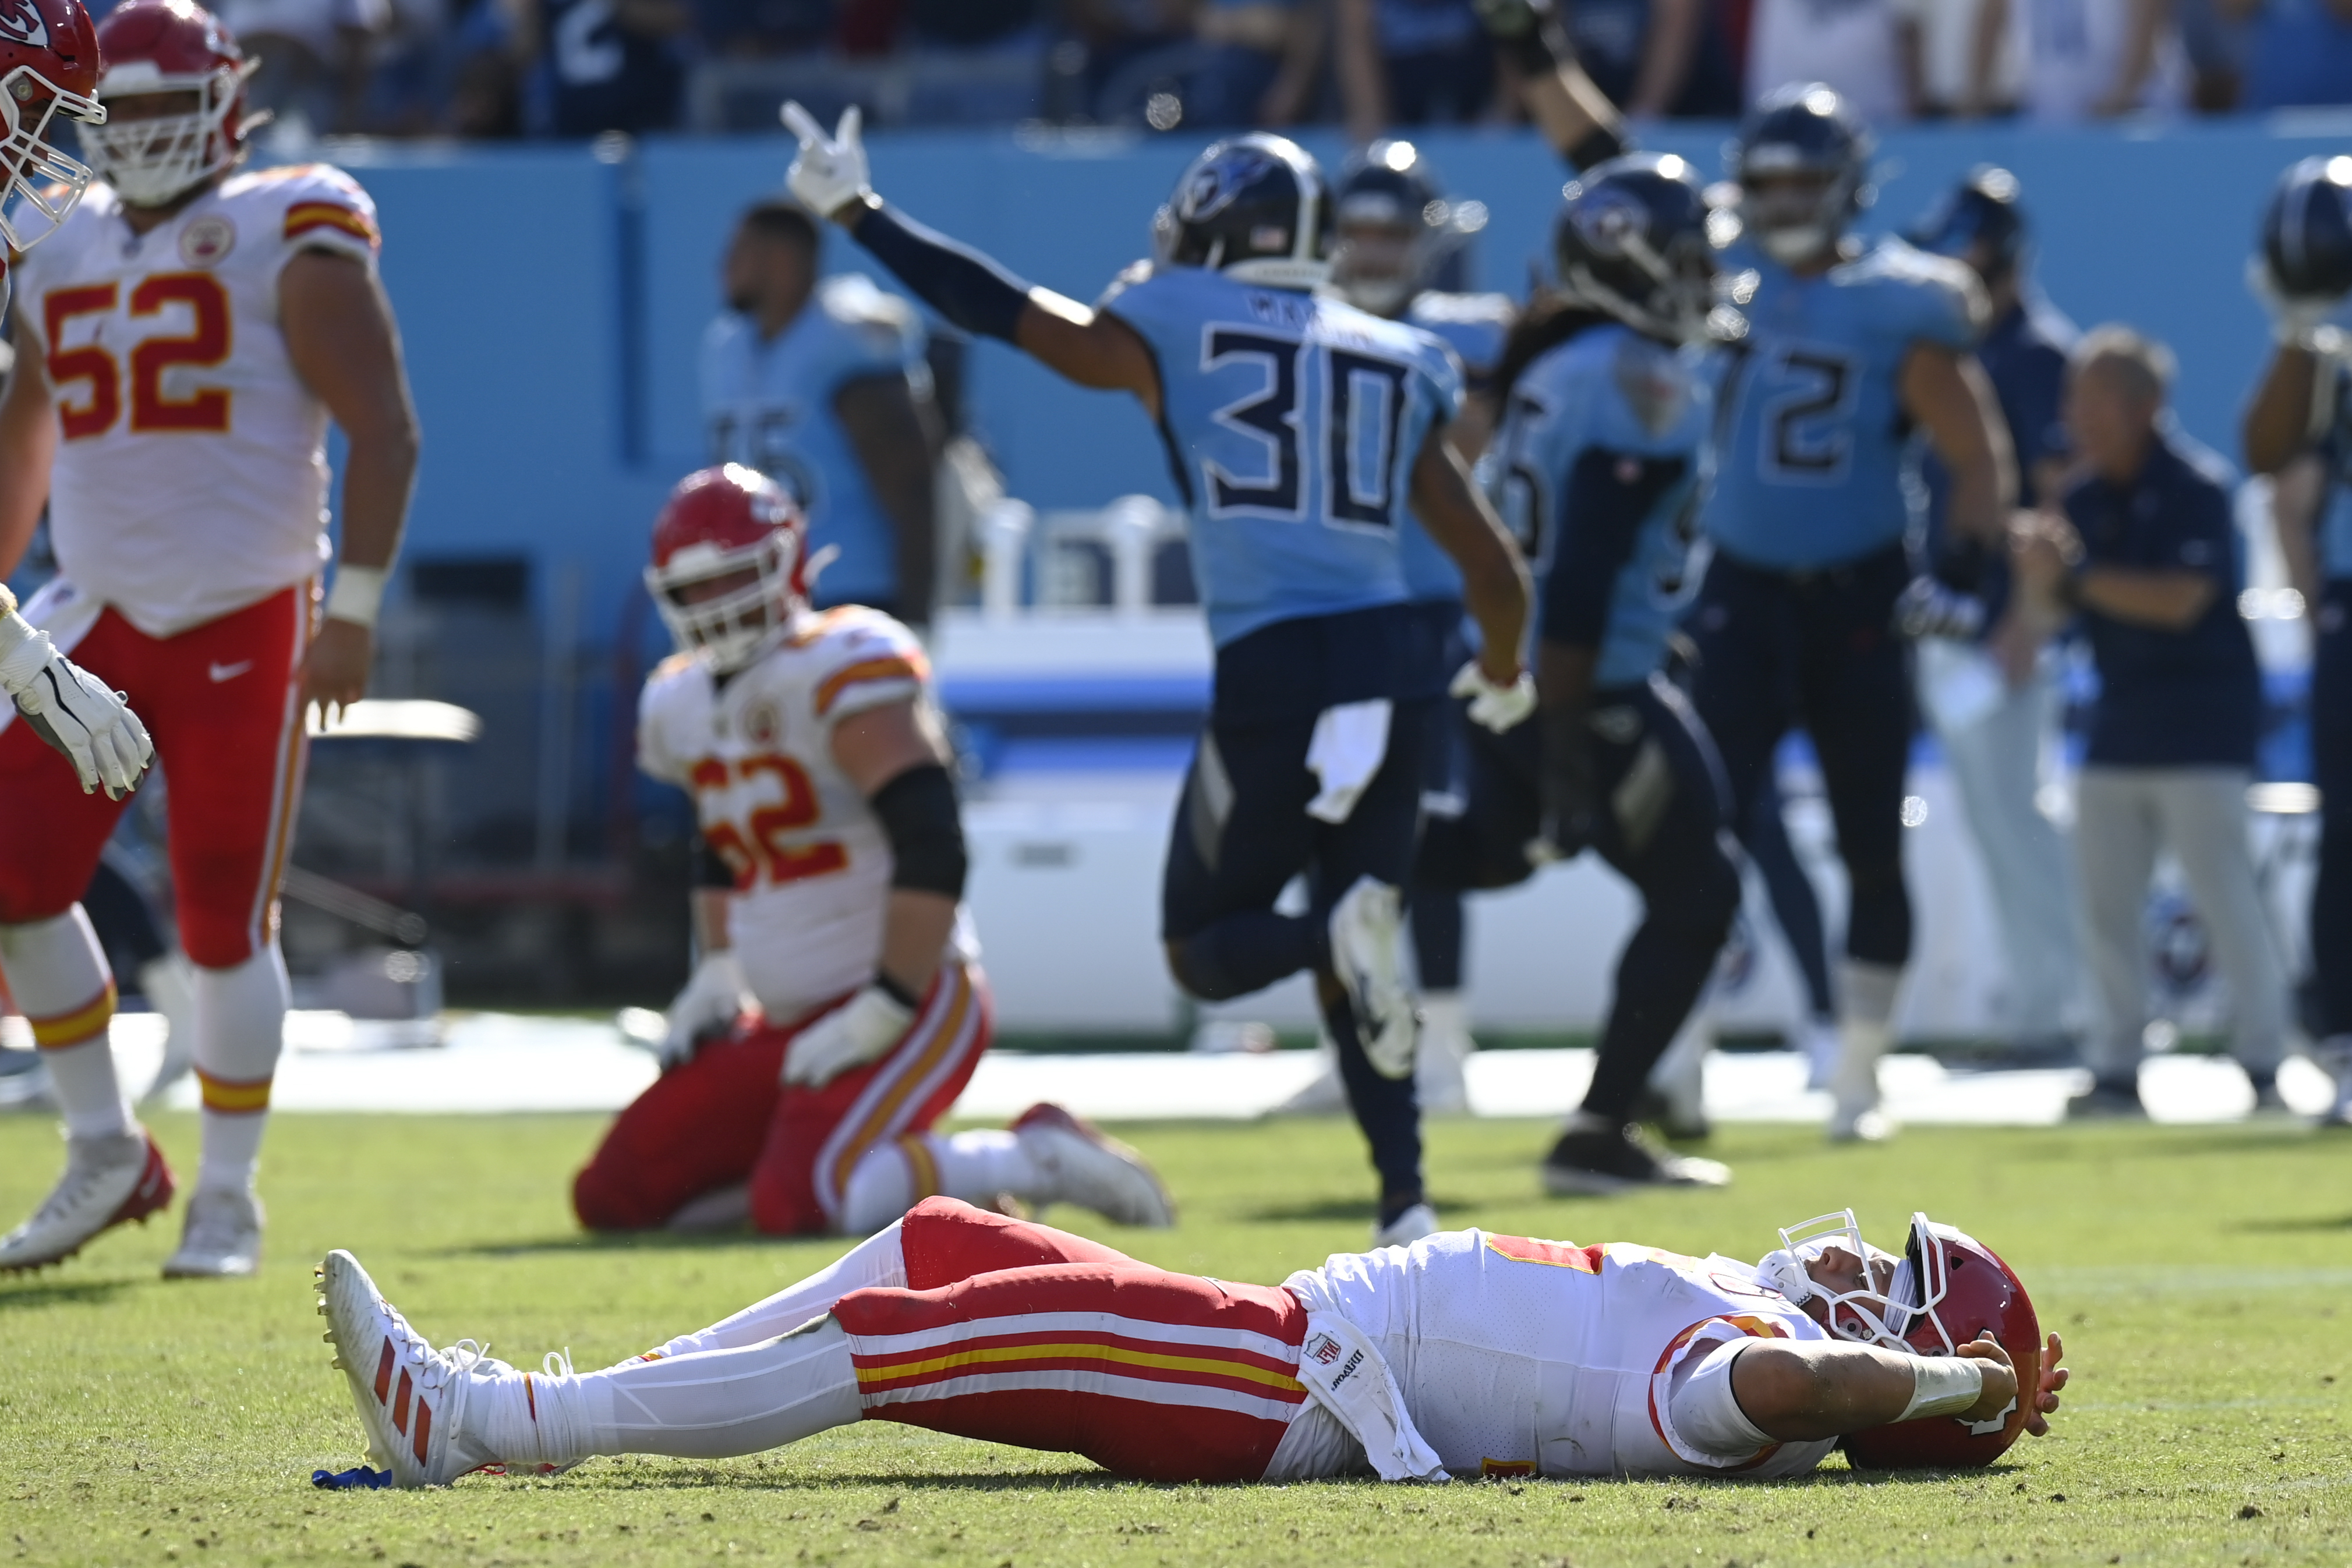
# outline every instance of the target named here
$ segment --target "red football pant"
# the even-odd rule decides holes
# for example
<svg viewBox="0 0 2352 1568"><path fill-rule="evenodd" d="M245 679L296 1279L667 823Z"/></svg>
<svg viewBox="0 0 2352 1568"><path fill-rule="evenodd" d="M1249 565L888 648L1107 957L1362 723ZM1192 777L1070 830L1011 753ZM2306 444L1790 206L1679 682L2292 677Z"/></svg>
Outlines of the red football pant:
<svg viewBox="0 0 2352 1568"><path fill-rule="evenodd" d="M866 1417L898 1421L961 1436L1044 1450L1079 1453L1117 1474L1161 1482L1259 1479L1307 1396L1296 1375L1308 1313L1287 1291L1171 1273L1049 1228L993 1217L951 1199L935 1197L915 1207L901 1228L910 1289L865 1289L844 1295L833 1314L847 1333ZM954 1270L974 1270L950 1282L937 1276Z"/></svg>
<svg viewBox="0 0 2352 1568"><path fill-rule="evenodd" d="M312 626L313 587L303 583L170 638L149 638L109 607L87 623L67 604L50 630L61 651L126 696L151 733L167 781L169 852L181 945L196 966L224 969L247 961L275 936L277 895L299 803L307 747L298 674ZM5 705L0 705L0 925L20 924L60 915L80 897L126 802L82 793L70 768Z"/></svg>
<svg viewBox="0 0 2352 1568"><path fill-rule="evenodd" d="M588 1229L621 1230L659 1228L685 1204L711 1192L749 1182L752 1222L763 1234L818 1234L835 1228L850 1173L868 1149L932 1127L961 1093L991 1037L991 1003L979 968L949 964L940 971L906 1036L885 1056L813 1090L779 1084L782 1061L794 1034L829 1008L782 1028L756 1022L703 1048L691 1061L662 1076L622 1113L573 1186L574 1212ZM927 1159L916 1172L918 1196L923 1195Z"/></svg>

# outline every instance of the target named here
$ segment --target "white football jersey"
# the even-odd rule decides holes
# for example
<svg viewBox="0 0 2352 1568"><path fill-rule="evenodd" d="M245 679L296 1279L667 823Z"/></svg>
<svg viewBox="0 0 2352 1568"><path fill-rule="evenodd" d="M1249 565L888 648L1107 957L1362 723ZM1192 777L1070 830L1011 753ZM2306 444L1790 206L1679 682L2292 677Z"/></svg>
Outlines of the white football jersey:
<svg viewBox="0 0 2352 1568"><path fill-rule="evenodd" d="M131 233L111 188L96 183L63 225L16 264L19 311L43 352L60 438L49 486L52 542L61 572L151 635L173 635L318 575L327 553L327 410L295 374L278 321L278 282L286 262L306 249L348 254L373 271L379 242L373 203L350 176L320 164L235 174L143 235Z"/></svg>
<svg viewBox="0 0 2352 1568"><path fill-rule="evenodd" d="M1583 1247L1468 1229L1429 1236L1409 1246L1330 1258L1321 1269L1296 1273L1285 1283L1311 1311L1334 1312L1374 1339L1395 1376L1411 1419L1451 1475L1794 1475L1813 1468L1835 1441L1773 1443L1748 1456L1723 1458L1699 1450L1675 1431L1669 1408L1679 1372L1694 1371L1710 1348L1740 1336L1822 1341L1828 1333L1780 1294L1756 1283L1752 1268L1721 1257L1698 1260L1623 1242Z"/></svg>
<svg viewBox="0 0 2352 1568"><path fill-rule="evenodd" d="M657 667L641 695L638 742L639 767L694 796L703 838L736 874L730 935L751 989L770 1019L784 1023L871 980L878 967L894 862L887 835L864 797L833 760L830 732L838 720L877 706L929 696L930 674L923 651L908 629L879 612L849 605L823 613L802 612L783 642L722 683L704 658L681 653ZM978 957L967 920L960 917L946 956L967 963Z"/></svg>

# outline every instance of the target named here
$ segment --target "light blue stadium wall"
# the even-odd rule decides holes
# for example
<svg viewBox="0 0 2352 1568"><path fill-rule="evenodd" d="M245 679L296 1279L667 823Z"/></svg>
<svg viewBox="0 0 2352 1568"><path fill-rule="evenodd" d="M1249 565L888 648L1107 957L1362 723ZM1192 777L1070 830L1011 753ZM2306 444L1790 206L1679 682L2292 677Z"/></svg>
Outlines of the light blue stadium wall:
<svg viewBox="0 0 2352 1568"><path fill-rule="evenodd" d="M633 590L645 525L668 482L699 460L693 372L698 335L719 304L715 263L735 210L777 184L791 149L782 139L654 140L625 166L600 164L584 150L534 149L394 156L355 170L384 208L385 276L402 317L427 439L411 549L439 555L525 551L549 565L574 561L588 573L591 642ZM2288 126L2204 125L2158 134L1927 130L1886 138L1875 224L1906 224L1969 163L1998 159L2019 172L2041 232L2041 276L2053 300L2082 322L2126 319L2171 340L2184 366L2179 411L2191 432L2233 453L2235 414L2264 353L2265 331L2241 278L2256 215L2273 175L2294 156L2352 147L2352 120ZM1192 147L1188 139L1104 146L979 132L877 137L873 153L878 185L914 214L982 246L1034 280L1087 298L1143 247L1149 216ZM1155 436L1126 399L1067 388L998 344L975 352L968 393L974 421L1021 495L1042 506L1081 506L1167 486ZM1486 201L1494 215L1475 258L1483 285L1518 290L1541 248L1561 170L1529 135L1454 133L1427 139L1457 193ZM1722 130L1661 131L1654 143L1719 170ZM833 236L831 265L866 266L854 243ZM1309 139L1318 155L1337 157L1336 139Z"/></svg>

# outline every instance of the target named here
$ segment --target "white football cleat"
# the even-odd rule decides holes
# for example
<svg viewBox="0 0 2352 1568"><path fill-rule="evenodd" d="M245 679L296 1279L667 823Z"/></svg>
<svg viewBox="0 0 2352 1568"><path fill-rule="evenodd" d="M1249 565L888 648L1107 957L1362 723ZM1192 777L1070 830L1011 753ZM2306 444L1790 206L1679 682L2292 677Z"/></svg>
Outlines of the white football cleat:
<svg viewBox="0 0 2352 1568"><path fill-rule="evenodd" d="M1123 1225L1165 1229L1175 1224L1175 1206L1160 1181L1138 1151L1108 1136L1056 1103L1042 1103L1030 1108L1012 1124L1011 1130L1045 1174L1050 1190L1034 1197L1076 1204Z"/></svg>
<svg viewBox="0 0 2352 1568"><path fill-rule="evenodd" d="M1441 1228L1437 1214L1431 1205L1424 1201L1411 1206L1385 1226L1375 1226L1371 1243L1375 1249L1408 1245L1423 1237L1438 1233Z"/></svg>
<svg viewBox="0 0 2352 1568"><path fill-rule="evenodd" d="M1881 1142L1890 1137L1895 1129L1893 1122L1879 1107L1874 1097L1866 1101L1839 1102L1833 1108L1827 1130L1829 1141L1837 1144Z"/></svg>
<svg viewBox="0 0 2352 1568"><path fill-rule="evenodd" d="M185 1207L184 1239L179 1248L163 1265L163 1277L169 1279L249 1277L256 1272L260 1257L264 1211L258 1199L250 1190L198 1186Z"/></svg>
<svg viewBox="0 0 2352 1568"><path fill-rule="evenodd" d="M1400 946L1402 911L1399 889L1362 876L1338 900L1328 920L1332 967L1349 998L1361 1044L1374 1070L1391 1079L1403 1079L1412 1072L1418 1027L1410 994L1402 979Z"/></svg>
<svg viewBox="0 0 2352 1568"><path fill-rule="evenodd" d="M142 1128L127 1134L92 1138L68 1138L67 1171L32 1218L0 1239L0 1272L35 1269L68 1259L103 1230L130 1220L141 1221L169 1205L176 1185L161 1151Z"/></svg>
<svg viewBox="0 0 2352 1568"><path fill-rule="evenodd" d="M499 1457L471 1438L466 1420L468 1402L512 1368L489 1359L473 1341L463 1341L445 1351L435 1351L383 1297L352 1254L340 1249L329 1254L315 1275L329 1333L367 1437L370 1459L401 1488L436 1487L499 1462Z"/></svg>

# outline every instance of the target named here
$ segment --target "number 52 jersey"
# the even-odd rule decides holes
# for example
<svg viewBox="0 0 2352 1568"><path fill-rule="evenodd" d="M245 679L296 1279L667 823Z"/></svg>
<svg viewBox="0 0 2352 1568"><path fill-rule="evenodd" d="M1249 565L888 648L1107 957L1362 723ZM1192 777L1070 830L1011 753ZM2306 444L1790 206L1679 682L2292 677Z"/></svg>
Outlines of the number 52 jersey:
<svg viewBox="0 0 2352 1568"><path fill-rule="evenodd" d="M887 836L863 795L833 759L833 727L870 708L929 696L929 671L924 653L908 629L877 610L847 605L826 612L802 612L781 642L722 683L704 658L683 653L665 661L648 679L640 698L637 761L646 774L683 788L693 797L704 841L734 873L730 932L749 985L769 1019L782 1025L867 983L878 967L893 864ZM944 957L950 962L976 961L977 945L961 913Z"/></svg>
<svg viewBox="0 0 2352 1568"><path fill-rule="evenodd" d="M373 273L380 242L373 203L351 177L321 164L235 174L143 235L132 233L111 188L95 184L60 229L16 264L17 308L43 354L59 438L49 486L52 540L62 575L151 636L171 636L317 575L327 550L326 408L301 382L289 355L278 308L278 277L291 257L311 248L351 256Z"/></svg>

